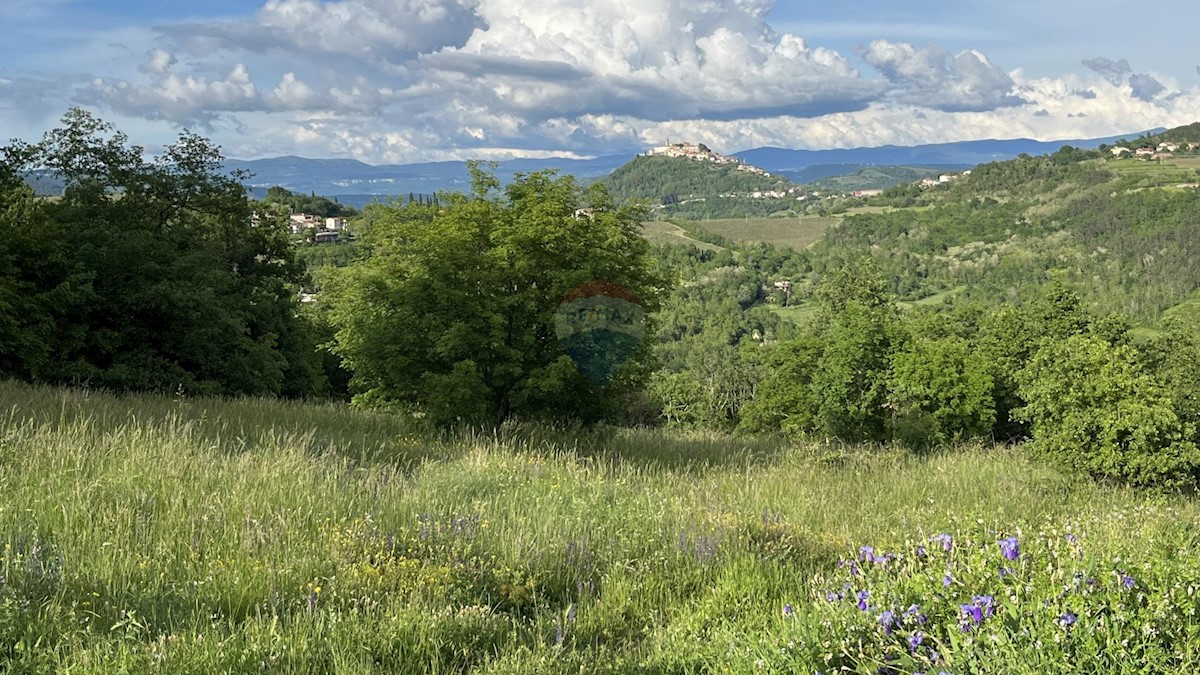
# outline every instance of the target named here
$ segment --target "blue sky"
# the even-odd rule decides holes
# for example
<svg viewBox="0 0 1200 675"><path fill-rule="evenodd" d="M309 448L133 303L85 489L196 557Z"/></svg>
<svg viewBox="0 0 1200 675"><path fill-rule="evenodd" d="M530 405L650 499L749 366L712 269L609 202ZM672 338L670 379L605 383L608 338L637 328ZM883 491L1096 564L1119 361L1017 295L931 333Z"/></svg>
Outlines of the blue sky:
<svg viewBox="0 0 1200 675"><path fill-rule="evenodd" d="M185 0L3 0L7 40L0 42L0 136L34 139L72 105L91 109L152 150L188 128L214 138L230 156L351 157L374 163L524 156L590 156L637 151L665 140L696 139L726 153L763 145L814 149L1026 136L1046 140L1103 136L1193 122L1200 118L1200 58L1187 31L1200 27L1200 5L1179 0L1156 1L1153 14L1134 13L1127 0L1011 0L1006 3L869 0L829 3L752 0Z"/></svg>

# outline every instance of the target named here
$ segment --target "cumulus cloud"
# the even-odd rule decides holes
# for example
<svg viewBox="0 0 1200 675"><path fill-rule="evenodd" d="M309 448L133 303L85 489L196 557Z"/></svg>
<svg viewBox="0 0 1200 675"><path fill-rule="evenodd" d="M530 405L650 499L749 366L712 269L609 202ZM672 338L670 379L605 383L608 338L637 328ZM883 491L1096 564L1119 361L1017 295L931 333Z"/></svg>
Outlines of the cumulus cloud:
<svg viewBox="0 0 1200 675"><path fill-rule="evenodd" d="M860 51L860 56L895 86L895 96L900 102L920 105L944 111L982 111L1023 104L1024 100L1014 94L1014 82L1006 72L993 64L980 51L968 50L952 55L934 44L918 49L909 44L878 40Z"/></svg>
<svg viewBox="0 0 1200 675"><path fill-rule="evenodd" d="M1102 57L1082 60L1082 65L1102 76L1114 85L1119 85L1125 81L1126 76L1132 73L1132 68L1126 59L1122 59L1115 61Z"/></svg>
<svg viewBox="0 0 1200 675"><path fill-rule="evenodd" d="M401 63L417 55L451 45L461 45L482 23L476 11L477 0L343 0L335 2L312 0L268 0L252 20L191 24L163 28L164 32L184 42L217 43L225 47L261 51L277 49L300 55L340 54L372 61Z"/></svg>
<svg viewBox="0 0 1200 675"><path fill-rule="evenodd" d="M802 22L782 32L767 21L777 0L418 0L267 0L247 19L160 27L143 62L87 79L77 90L75 101L112 110L124 116L213 129L245 126L243 138L223 144L233 152L323 154L390 162L522 154L589 154L633 152L670 138L692 138L728 153L756 145L818 147L1020 136L1039 137L1109 135L1113 126L1158 126L1196 100L1166 75L1135 74L1127 60L1087 59L1088 76L1026 81L1019 70L1007 71L976 50L953 51L879 39L858 50L859 62L806 39Z"/></svg>
<svg viewBox="0 0 1200 675"><path fill-rule="evenodd" d="M1148 74L1135 74L1130 76L1129 80L1129 84L1135 97L1144 101L1150 101L1167 89L1158 79Z"/></svg>
<svg viewBox="0 0 1200 675"><path fill-rule="evenodd" d="M717 119L793 114L809 116L863 108L880 93L879 85L863 78L843 56L831 50L811 46L798 36L773 32L764 20L771 3L748 0L597 0L559 0L534 9L519 0L480 0L477 11L486 28L477 29L461 47L447 47L419 57L420 75L466 99L488 101L491 108L512 111L535 120L583 114L629 115L647 119L700 118Z"/></svg>
<svg viewBox="0 0 1200 675"><path fill-rule="evenodd" d="M175 55L164 50L155 48L147 54L147 60L139 68L140 72L151 75L165 75L177 62Z"/></svg>

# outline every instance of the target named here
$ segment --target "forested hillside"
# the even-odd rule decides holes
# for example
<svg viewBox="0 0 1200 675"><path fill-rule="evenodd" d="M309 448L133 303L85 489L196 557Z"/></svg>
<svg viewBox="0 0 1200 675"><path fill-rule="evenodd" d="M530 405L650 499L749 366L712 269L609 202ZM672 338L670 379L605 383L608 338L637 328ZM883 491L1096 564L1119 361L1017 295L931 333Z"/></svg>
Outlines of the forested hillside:
<svg viewBox="0 0 1200 675"><path fill-rule="evenodd" d="M602 181L617 204L644 201L670 215L689 215L693 217L724 217L732 215L766 215L789 207L788 200L782 193L796 186L784 179L745 169L745 165L716 163L676 157L641 156L619 168ZM767 197L762 193L778 193Z"/></svg>

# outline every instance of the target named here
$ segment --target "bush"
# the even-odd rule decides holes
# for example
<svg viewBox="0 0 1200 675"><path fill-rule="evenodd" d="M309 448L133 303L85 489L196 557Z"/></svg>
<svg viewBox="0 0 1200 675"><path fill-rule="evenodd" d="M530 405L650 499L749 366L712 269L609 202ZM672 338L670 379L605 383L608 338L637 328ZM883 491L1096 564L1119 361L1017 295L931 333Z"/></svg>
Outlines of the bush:
<svg viewBox="0 0 1200 675"><path fill-rule="evenodd" d="M1194 484L1200 465L1200 452L1192 441L1194 430L1180 420L1164 387L1151 375L1143 371L1133 347L1112 344L1090 335L1078 335L1043 346L1019 375L1020 393L1027 405L1016 413L1032 425L1034 451L1095 477L1142 486L1179 487Z"/></svg>

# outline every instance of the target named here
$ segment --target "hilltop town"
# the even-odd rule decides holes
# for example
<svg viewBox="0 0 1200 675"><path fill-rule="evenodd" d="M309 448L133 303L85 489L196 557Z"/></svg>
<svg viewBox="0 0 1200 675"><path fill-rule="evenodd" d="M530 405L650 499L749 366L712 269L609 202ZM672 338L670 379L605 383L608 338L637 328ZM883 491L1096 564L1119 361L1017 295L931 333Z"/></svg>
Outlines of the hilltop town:
<svg viewBox="0 0 1200 675"><path fill-rule="evenodd" d="M653 148L647 152L645 156L656 157L670 157L683 158L697 161L731 165L737 170L772 178L772 174L758 167L748 164L740 158L723 155L712 150L702 143L672 143L668 141L666 145Z"/></svg>

